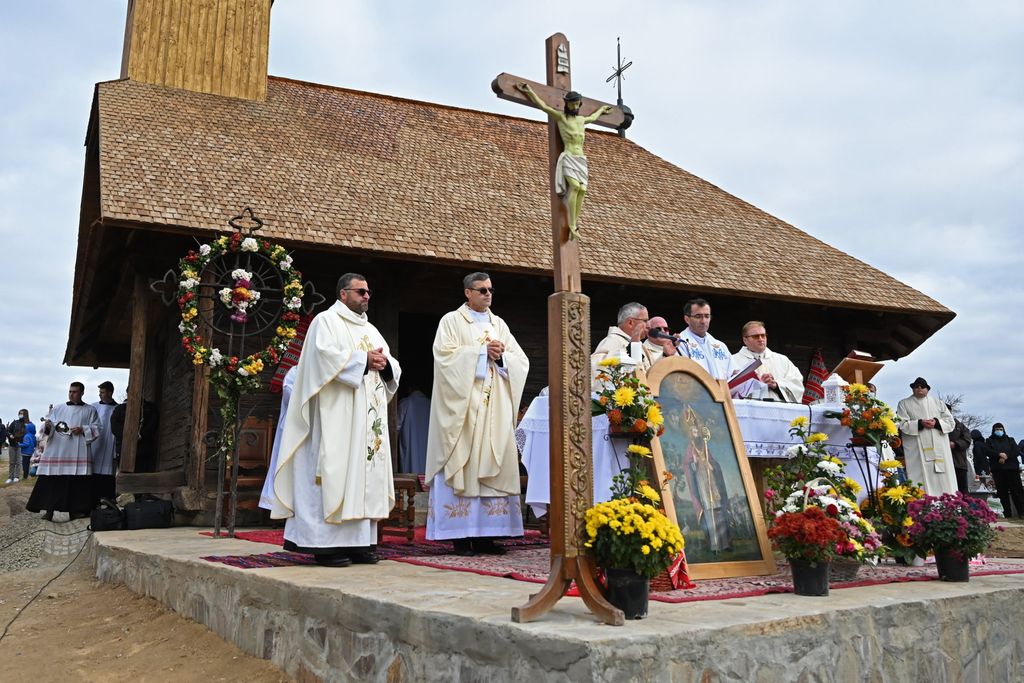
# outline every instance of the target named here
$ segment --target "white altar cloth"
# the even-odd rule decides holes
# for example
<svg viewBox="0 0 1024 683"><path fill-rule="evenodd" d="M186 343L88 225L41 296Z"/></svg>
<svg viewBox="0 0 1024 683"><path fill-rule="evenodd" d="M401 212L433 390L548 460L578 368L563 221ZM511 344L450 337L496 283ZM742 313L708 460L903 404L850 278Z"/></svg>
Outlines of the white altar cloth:
<svg viewBox="0 0 1024 683"><path fill-rule="evenodd" d="M879 487L878 454L873 448L867 448L868 462L864 462L864 449L858 447L856 454L848 446L851 436L850 430L833 418L823 417L827 410L841 410L842 406L820 404L811 406L801 404L750 400L733 400L748 458L785 458L787 449L799 442L789 434L789 424L797 416L809 417L809 433L820 432L829 436L824 446L829 454L841 459L846 464L846 474L861 485L860 499L866 495L868 478L872 478L874 487ZM525 501L538 516L545 514L550 497L549 399L545 394L533 400L518 427L525 437L521 460L529 476ZM628 465L625 449L628 440L608 439L608 422L605 416L592 417L594 503L609 500L612 478ZM886 444L883 448L885 459L894 458Z"/></svg>

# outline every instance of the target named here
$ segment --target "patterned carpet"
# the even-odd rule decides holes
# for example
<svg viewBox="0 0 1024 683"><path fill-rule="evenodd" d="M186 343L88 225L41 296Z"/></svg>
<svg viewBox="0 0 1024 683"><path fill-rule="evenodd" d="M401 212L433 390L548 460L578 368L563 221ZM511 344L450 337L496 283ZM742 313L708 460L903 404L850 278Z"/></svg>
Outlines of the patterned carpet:
<svg viewBox="0 0 1024 683"><path fill-rule="evenodd" d="M468 572L542 584L546 582L550 564L548 541L535 532L529 532L525 538L501 542L510 551L504 556L483 555L471 557L462 557L451 554L451 543L426 541L420 533L414 542L386 542L377 547L377 553L384 559L443 570ZM651 600L672 603L751 597L773 593L793 592L789 566L780 564L778 573L772 576L732 578L696 581L693 588L651 593ZM838 589L900 582L938 580L934 564L917 567L882 564L876 567L862 566L855 580L830 585L832 589ZM207 556L202 559L244 569L253 569L314 564L311 555L281 551L248 555ZM982 563L972 563L971 576L1024 573L1024 565L989 560ZM262 530L236 533L236 538L280 545L284 539L282 530Z"/></svg>

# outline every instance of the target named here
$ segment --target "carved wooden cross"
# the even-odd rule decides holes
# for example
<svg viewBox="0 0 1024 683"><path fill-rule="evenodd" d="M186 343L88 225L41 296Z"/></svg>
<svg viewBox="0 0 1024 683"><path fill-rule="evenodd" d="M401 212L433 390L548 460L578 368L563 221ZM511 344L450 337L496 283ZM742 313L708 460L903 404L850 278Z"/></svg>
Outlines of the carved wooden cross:
<svg viewBox="0 0 1024 683"><path fill-rule="evenodd" d="M591 386L589 300L581 291L579 240L570 240L566 204L556 192L555 170L564 145L557 124L548 117L551 222L555 292L548 301L548 375L550 410L550 479L551 493L548 514L551 543L551 569L547 583L527 604L512 610L512 621L527 622L542 616L564 595L574 580L584 602L597 617L609 624L624 624L624 614L605 600L595 581L595 568L592 560L580 546L580 536L585 520L585 512L593 503L592 468L592 436L590 406ZM499 97L518 103L535 106L516 86L520 83L528 83L541 100L553 109L563 109L563 96L572 89L568 39L560 33L547 38L547 85L502 73L493 81L492 88ZM613 128L623 127L626 118L622 110L614 108L595 122ZM585 98L579 113L582 117L591 114L606 104Z"/></svg>

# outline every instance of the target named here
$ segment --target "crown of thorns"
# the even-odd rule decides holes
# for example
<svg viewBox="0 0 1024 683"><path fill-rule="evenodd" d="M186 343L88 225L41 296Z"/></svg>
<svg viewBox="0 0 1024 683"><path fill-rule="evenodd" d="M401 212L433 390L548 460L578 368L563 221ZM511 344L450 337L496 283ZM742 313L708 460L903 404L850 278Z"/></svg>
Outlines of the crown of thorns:
<svg viewBox="0 0 1024 683"><path fill-rule="evenodd" d="M565 103L577 102L581 102L583 98L581 94L575 91L570 91L565 94L563 98Z"/></svg>

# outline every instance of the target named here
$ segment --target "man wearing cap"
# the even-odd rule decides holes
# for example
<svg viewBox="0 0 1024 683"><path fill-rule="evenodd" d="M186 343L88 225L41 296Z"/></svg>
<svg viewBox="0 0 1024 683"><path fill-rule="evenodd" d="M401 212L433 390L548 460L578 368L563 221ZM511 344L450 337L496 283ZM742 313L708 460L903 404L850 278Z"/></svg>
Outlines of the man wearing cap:
<svg viewBox="0 0 1024 683"><path fill-rule="evenodd" d="M562 139L564 150L557 159L555 172L556 194L567 197L568 221L571 239L578 239L577 221L587 191L588 177L588 163L583 151L586 124L594 122L606 113L612 111L612 106L605 105L586 118L579 115L583 96L572 90L564 96L564 111L560 112L546 104L532 89L527 83L518 83L517 88L527 96L535 105L554 119Z"/></svg>
<svg viewBox="0 0 1024 683"><path fill-rule="evenodd" d="M116 491L115 439L111 427L111 416L118 403L113 399L114 385L109 381L104 381L98 387L100 400L92 404L99 416L100 426L99 437L89 446L92 459L92 478L95 503L104 498L116 499Z"/></svg>
<svg viewBox="0 0 1024 683"><path fill-rule="evenodd" d="M918 377L910 384L913 394L898 403L896 414L900 421L899 429L902 435L908 480L922 483L926 494L938 496L944 493L956 493L957 487L949 437L955 426L955 421L947 407L939 400L928 395L931 388L924 378Z"/></svg>

